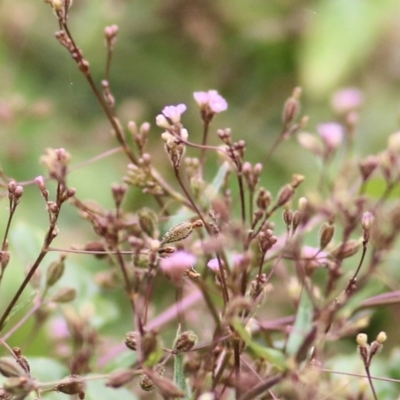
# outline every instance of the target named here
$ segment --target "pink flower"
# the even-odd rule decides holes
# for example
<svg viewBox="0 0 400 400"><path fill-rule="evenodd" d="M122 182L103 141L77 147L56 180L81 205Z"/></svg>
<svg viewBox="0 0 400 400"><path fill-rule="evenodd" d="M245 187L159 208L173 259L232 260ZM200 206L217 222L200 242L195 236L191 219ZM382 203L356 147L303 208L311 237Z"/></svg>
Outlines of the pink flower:
<svg viewBox="0 0 400 400"><path fill-rule="evenodd" d="M195 265L197 258L192 254L188 252L184 251L178 251L169 256L160 260L159 266L169 278L177 284L181 283L185 273L187 270Z"/></svg>
<svg viewBox="0 0 400 400"><path fill-rule="evenodd" d="M344 133L343 128L340 124L333 122L321 124L317 125L317 130L323 141L328 151L330 152L337 149L342 142Z"/></svg>
<svg viewBox="0 0 400 400"><path fill-rule="evenodd" d="M208 266L214 273L218 273L220 268L219 269L219 264L217 258L212 258L214 259L209 260L207 264L207 268Z"/></svg>
<svg viewBox="0 0 400 400"><path fill-rule="evenodd" d="M181 119L181 115L185 112L187 108L185 104L179 104L175 106L171 105L167 106L162 110L162 114L166 117L170 119L172 123L179 123Z"/></svg>
<svg viewBox="0 0 400 400"><path fill-rule="evenodd" d="M195 100L202 110L208 108L211 113L215 114L224 111L229 107L225 99L215 90L210 90L207 92L194 92L193 96Z"/></svg>
<svg viewBox="0 0 400 400"><path fill-rule="evenodd" d="M352 88L348 87L350 88L346 88L336 91L332 97L332 106L335 111L340 114L344 114L359 108L362 104L364 100L363 92L356 88Z"/></svg>

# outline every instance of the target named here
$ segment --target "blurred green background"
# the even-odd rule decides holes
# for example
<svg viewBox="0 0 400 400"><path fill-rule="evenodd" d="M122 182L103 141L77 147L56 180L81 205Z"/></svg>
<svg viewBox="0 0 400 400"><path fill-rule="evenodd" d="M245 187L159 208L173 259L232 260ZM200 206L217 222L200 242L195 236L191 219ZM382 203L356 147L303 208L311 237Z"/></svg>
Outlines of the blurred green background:
<svg viewBox="0 0 400 400"><path fill-rule="evenodd" d="M331 96L336 90L349 86L359 88L365 95L354 149L361 156L384 149L388 135L398 129L400 70L400 2L396 0L83 0L75 0L70 12L69 29L88 60L97 84L104 78L106 48L103 33L105 25L118 24L119 32L111 72L111 88L117 102L117 109L123 123L134 120L139 124L145 121L154 122L155 117L166 104L187 103L188 110L183 119L193 142L201 139L201 125L192 92L216 88L227 100L230 107L213 122L212 128L232 127L234 139L244 138L248 144L247 157L254 162L262 159L280 131L282 107L296 85L303 88L302 113L311 116L307 131L314 132L317 123L336 119L331 107ZM19 181L27 181L45 172L38 160L47 147L65 147L73 156L72 164L78 164L117 145L110 133L110 127L88 85L68 53L53 37L58 25L50 6L41 0L0 0L0 164L5 174ZM121 153L71 173L70 182L81 199L93 199L107 207L112 207L110 184L121 181L127 162ZM292 139L276 151L264 176L264 184L273 194L296 173L306 174L309 186L315 185L319 163ZM95 236L72 208L66 207L60 223L61 233L57 244L66 247ZM19 220L39 231L46 228L44 204L36 187L28 186L18 214ZM160 128L152 126L150 150L158 167L169 166L159 140ZM132 208L144 202L140 192L134 189L130 195ZM2 221L7 214L7 201L2 201ZM30 239L25 237L21 245L26 251ZM20 235L27 231L24 226L15 232ZM210 161L209 177L215 165ZM210 141L219 145L216 135ZM35 251L28 251L34 258Z"/></svg>

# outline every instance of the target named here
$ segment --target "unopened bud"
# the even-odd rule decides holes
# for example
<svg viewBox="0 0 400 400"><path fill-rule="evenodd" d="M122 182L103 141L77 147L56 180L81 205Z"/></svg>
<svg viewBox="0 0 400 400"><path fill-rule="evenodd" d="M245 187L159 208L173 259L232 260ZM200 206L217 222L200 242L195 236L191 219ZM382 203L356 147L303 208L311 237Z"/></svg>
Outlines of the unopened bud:
<svg viewBox="0 0 400 400"><path fill-rule="evenodd" d="M320 250L321 250L325 249L332 239L335 231L335 226L331 223L324 223L321 228L320 233L320 238L319 242Z"/></svg>
<svg viewBox="0 0 400 400"><path fill-rule="evenodd" d="M5 357L1 358L0 359L0 373L5 377L17 377L26 375L25 371L16 363L14 359L10 359Z"/></svg>
<svg viewBox="0 0 400 400"><path fill-rule="evenodd" d="M0 260L1 260L0 263L1 269L3 272L8 265L10 260L11 254L9 251L2 251L4 252L0 252L1 257Z"/></svg>
<svg viewBox="0 0 400 400"><path fill-rule="evenodd" d="M73 301L76 297L77 292L74 288L66 287L62 288L61 288L51 300L56 303L65 303Z"/></svg>
<svg viewBox="0 0 400 400"><path fill-rule="evenodd" d="M256 202L258 208L264 211L267 210L267 209L271 203L272 199L271 193L263 188L261 188L259 192L257 197Z"/></svg>
<svg viewBox="0 0 400 400"><path fill-rule="evenodd" d="M10 377L3 382L3 389L8 393L12 394L14 398L24 399L34 388L34 382L29 377L25 376L18 377Z"/></svg>
<svg viewBox="0 0 400 400"><path fill-rule="evenodd" d="M283 219L286 226L289 229L292 223L293 219L293 211L291 209L287 208L283 211Z"/></svg>
<svg viewBox="0 0 400 400"><path fill-rule="evenodd" d="M63 276L65 268L65 262L64 264L65 256L61 256L60 260L52 262L48 268L46 276L46 284L48 287L52 286Z"/></svg>
<svg viewBox="0 0 400 400"><path fill-rule="evenodd" d="M281 189L278 195L278 199L277 202L276 207L279 207L285 204L291 200L295 192L293 186L289 184L287 184Z"/></svg>
<svg viewBox="0 0 400 400"><path fill-rule="evenodd" d="M376 340L376 341L382 344L387 340L387 336L385 332L383 331L382 331L377 335Z"/></svg>
<svg viewBox="0 0 400 400"><path fill-rule="evenodd" d="M78 394L80 397L84 392L85 387L83 379L78 375L71 375L62 379L59 384L57 384L54 388L55 391L70 395L73 395Z"/></svg>
<svg viewBox="0 0 400 400"><path fill-rule="evenodd" d="M342 259L350 257L357 253L359 249L360 245L360 241L358 240L350 240L346 242L341 244L335 249L330 253L332 257L339 259Z"/></svg>
<svg viewBox="0 0 400 400"><path fill-rule="evenodd" d="M368 231L370 230L374 221L374 216L369 212L365 212L362 217L361 223L363 230Z"/></svg>
<svg viewBox="0 0 400 400"><path fill-rule="evenodd" d="M285 125L287 125L291 123L298 115L300 111L300 104L299 100L301 93L301 88L297 87L294 91L292 96L286 101L283 109L282 120Z"/></svg>

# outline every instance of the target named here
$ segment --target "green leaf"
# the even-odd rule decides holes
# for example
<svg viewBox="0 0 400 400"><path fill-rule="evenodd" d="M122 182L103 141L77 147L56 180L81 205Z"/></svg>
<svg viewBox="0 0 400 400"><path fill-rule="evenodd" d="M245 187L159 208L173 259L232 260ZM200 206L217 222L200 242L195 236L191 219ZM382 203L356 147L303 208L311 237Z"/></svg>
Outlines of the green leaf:
<svg viewBox="0 0 400 400"><path fill-rule="evenodd" d="M183 353L179 353L174 355L174 382L183 392L188 393L188 389L186 383L183 367ZM175 340L177 340L181 333L181 326L179 325L176 336ZM186 400L190 398L188 395L183 399Z"/></svg>
<svg viewBox="0 0 400 400"><path fill-rule="evenodd" d="M382 29L399 9L400 3L396 0L323 0L312 9L310 17L310 27L305 41L305 45L300 54L301 70L302 81L307 93L317 96L322 96L329 92L359 67L372 51L380 39L380 33L385 30Z"/></svg>
<svg viewBox="0 0 400 400"><path fill-rule="evenodd" d="M234 328L241 338L257 357L263 358L269 362L281 371L286 369L285 357L282 351L264 346L261 345L253 341L250 336L242 325L240 319L234 319L232 323Z"/></svg>
<svg viewBox="0 0 400 400"><path fill-rule="evenodd" d="M211 184L206 187L204 197L205 198L209 200L213 199L216 197L220 190L224 181L229 170L229 166L228 162L224 162L220 167Z"/></svg>
<svg viewBox="0 0 400 400"><path fill-rule="evenodd" d="M1 328L0 326L0 331L2 330L7 323L8 322L20 311L24 308L34 300L36 296L36 292L32 292L30 296L26 299L15 305L12 309L10 313L6 319L5 319L4 324Z"/></svg>
<svg viewBox="0 0 400 400"><path fill-rule="evenodd" d="M288 355L295 356L298 352L307 335L311 332L312 328L313 316L313 305L307 291L303 289L300 300L295 321L286 346L286 352Z"/></svg>
<svg viewBox="0 0 400 400"><path fill-rule="evenodd" d="M387 185L386 181L382 178L375 178L369 180L366 187L365 194L373 198L377 199L381 198L385 191L387 187ZM390 193L388 197L389 198L398 198L400 195L400 187L397 185Z"/></svg>

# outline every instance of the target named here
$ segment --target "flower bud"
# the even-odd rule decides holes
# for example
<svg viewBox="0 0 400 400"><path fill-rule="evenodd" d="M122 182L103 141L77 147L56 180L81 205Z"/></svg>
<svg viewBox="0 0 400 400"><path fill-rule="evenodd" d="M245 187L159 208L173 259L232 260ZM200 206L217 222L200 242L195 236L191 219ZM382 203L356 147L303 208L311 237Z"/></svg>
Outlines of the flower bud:
<svg viewBox="0 0 400 400"><path fill-rule="evenodd" d="M285 204L291 200L295 192L293 186L289 184L287 184L281 189L278 195L278 199L277 202L276 207L279 207Z"/></svg>
<svg viewBox="0 0 400 400"><path fill-rule="evenodd" d="M53 286L62 276L64 274L65 266L64 260L67 257L63 256L60 259L60 260L52 262L48 268L47 270L46 279L46 285L49 287Z"/></svg>
<svg viewBox="0 0 400 400"><path fill-rule="evenodd" d="M358 240L350 240L346 242L341 244L335 249L330 253L331 256L338 259L342 259L350 257L357 253L359 249L360 245L360 241Z"/></svg>
<svg viewBox="0 0 400 400"><path fill-rule="evenodd" d="M82 399L84 397L81 397L84 392L85 387L83 379L78 375L69 375L61 380L54 388L55 391L70 395L78 394Z"/></svg>
<svg viewBox="0 0 400 400"><path fill-rule="evenodd" d="M69 287L65 287L60 289L52 299L53 302L58 303L65 303L73 301L76 297L77 291L73 288Z"/></svg>
<svg viewBox="0 0 400 400"><path fill-rule="evenodd" d="M376 341L382 344L387 340L387 336L385 332L382 331L377 335L376 340Z"/></svg>
<svg viewBox="0 0 400 400"><path fill-rule="evenodd" d="M322 227L321 226L319 245L321 250L325 249L332 239L335 231L335 227L332 223L328 222L330 223L324 223Z"/></svg>
<svg viewBox="0 0 400 400"><path fill-rule="evenodd" d="M283 110L282 118L283 124L287 125L294 121L298 115L300 111L300 104L299 100L301 93L301 89L302 88L299 87L295 88L291 97L285 102Z"/></svg>
<svg viewBox="0 0 400 400"><path fill-rule="evenodd" d="M17 377L26 375L25 371L16 363L14 359L6 358L7 357L3 357L1 358L0 359L0 372L3 376L8 378L11 377Z"/></svg>

